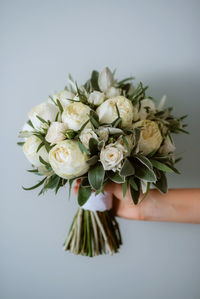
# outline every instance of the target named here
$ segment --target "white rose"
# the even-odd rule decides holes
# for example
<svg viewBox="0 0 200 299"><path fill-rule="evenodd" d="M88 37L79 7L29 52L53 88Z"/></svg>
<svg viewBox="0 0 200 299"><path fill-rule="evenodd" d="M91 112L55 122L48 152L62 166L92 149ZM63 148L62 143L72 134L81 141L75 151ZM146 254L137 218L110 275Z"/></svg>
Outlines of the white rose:
<svg viewBox="0 0 200 299"><path fill-rule="evenodd" d="M176 148L174 144L169 137L168 135L164 141L163 145L161 147L160 146L159 153L166 154L174 152Z"/></svg>
<svg viewBox="0 0 200 299"><path fill-rule="evenodd" d="M59 142L50 150L49 155L49 164L50 162L52 168L57 175L63 178L70 179L70 178L74 178L80 176L84 174L88 171L89 167L88 163L85 161L89 160L87 155L82 153L78 145L78 142L74 140L65 140Z"/></svg>
<svg viewBox="0 0 200 299"><path fill-rule="evenodd" d="M138 118L141 120L145 120L147 117L150 111L151 112L155 112L155 105L153 101L149 99L145 99L141 101L140 102L140 108L139 110L139 105L137 106L139 111L138 112Z"/></svg>
<svg viewBox="0 0 200 299"><path fill-rule="evenodd" d="M109 144L101 150L100 155L100 160L105 170L111 170L115 172L115 171L120 170L122 163L123 157L124 159L123 150L119 147L115 145L117 144Z"/></svg>
<svg viewBox="0 0 200 299"><path fill-rule="evenodd" d="M83 130L82 131L79 137L84 146L87 148L89 147L89 142L90 138L94 138L94 139L98 140L98 138L94 131L90 128L86 128Z"/></svg>
<svg viewBox="0 0 200 299"><path fill-rule="evenodd" d="M112 86L112 85L114 81L113 75L109 68L107 67L103 69L100 73L98 79L98 83L100 90L104 92L111 86Z"/></svg>
<svg viewBox="0 0 200 299"><path fill-rule="evenodd" d="M88 102L97 106L98 106L104 102L104 95L103 93L98 91L95 91L93 92L89 95Z"/></svg>
<svg viewBox="0 0 200 299"><path fill-rule="evenodd" d="M48 161L48 154L44 146L43 145L37 153L38 146L41 144L41 140L37 137L34 135L33 135L29 137L23 146L23 150L26 157L31 163L33 165L36 167L42 166L44 165L40 162L39 157L40 155L47 163Z"/></svg>
<svg viewBox="0 0 200 299"><path fill-rule="evenodd" d="M72 101L69 101L73 99L74 99L75 95L75 94L70 91L64 90L63 90L58 93L53 95L53 99L56 103L57 99L60 101L60 102L63 108L64 110L64 108L72 103Z"/></svg>
<svg viewBox="0 0 200 299"><path fill-rule="evenodd" d="M141 130L140 138L138 143L139 147L139 150L143 152L144 155L148 155L151 152L158 149L160 146L162 142L162 136L160 132L159 128L156 122L148 120L142 120L137 122L136 122L133 127L142 127Z"/></svg>
<svg viewBox="0 0 200 299"><path fill-rule="evenodd" d="M99 117L100 124L101 123L112 123L118 117L117 113L116 104L119 110L120 116L122 119L122 127L125 128L131 127L133 119L133 114L135 109L131 102L126 98L122 96L117 96L117 97L106 100L105 102L98 107L96 111Z"/></svg>
<svg viewBox="0 0 200 299"><path fill-rule="evenodd" d="M65 108L62 114L62 121L67 124L69 129L71 129L75 131L78 131L85 122L89 119L90 107L80 102L75 102L66 107ZM89 123L87 127L90 125Z"/></svg>
<svg viewBox="0 0 200 299"><path fill-rule="evenodd" d="M38 116L42 118L46 121L55 121L57 114L59 111L58 107L53 104L46 102L44 102L42 103L31 109L31 110L28 115L28 116L32 123L35 129L39 129L38 130L46 126L36 117Z"/></svg>
<svg viewBox="0 0 200 299"><path fill-rule="evenodd" d="M107 98L112 98L117 96L121 96L120 95L121 92L119 88L117 88L110 86L112 87L110 87L106 90L105 94Z"/></svg>
<svg viewBox="0 0 200 299"><path fill-rule="evenodd" d="M45 138L49 143L54 144L67 138L66 137L64 134L65 130L69 129L68 128L67 124L59 122L52 122L47 132L47 134Z"/></svg>

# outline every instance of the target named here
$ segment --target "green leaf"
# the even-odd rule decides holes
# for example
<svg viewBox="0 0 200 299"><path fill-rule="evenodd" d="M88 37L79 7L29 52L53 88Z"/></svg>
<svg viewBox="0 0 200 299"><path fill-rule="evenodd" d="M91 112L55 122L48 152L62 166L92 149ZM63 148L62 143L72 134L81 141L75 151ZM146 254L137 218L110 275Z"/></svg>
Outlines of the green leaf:
<svg viewBox="0 0 200 299"><path fill-rule="evenodd" d="M166 176L164 172L160 171L159 173L159 177L155 183L153 185L164 194L167 193L168 189L168 186Z"/></svg>
<svg viewBox="0 0 200 299"><path fill-rule="evenodd" d="M59 177L59 179L56 186L55 187L55 194L57 194L57 193L61 186L62 188L63 184L62 183L63 179Z"/></svg>
<svg viewBox="0 0 200 299"><path fill-rule="evenodd" d="M138 191L138 187L134 179L134 177L130 177L129 179L129 183L132 188L136 191Z"/></svg>
<svg viewBox="0 0 200 299"><path fill-rule="evenodd" d="M22 146L26 143L24 142L17 142L18 147L19 146Z"/></svg>
<svg viewBox="0 0 200 299"><path fill-rule="evenodd" d="M130 147L128 142L125 136L123 134L122 139L127 149L129 156L130 154Z"/></svg>
<svg viewBox="0 0 200 299"><path fill-rule="evenodd" d="M162 163L156 160L150 159L152 160L150 160L153 166L158 169L162 171L169 172L174 172L174 170L165 164Z"/></svg>
<svg viewBox="0 0 200 299"><path fill-rule="evenodd" d="M122 177L118 172L108 171L106 173L109 179L114 182L117 183L124 183L125 181L125 177Z"/></svg>
<svg viewBox="0 0 200 299"><path fill-rule="evenodd" d="M79 130L77 135L79 136L80 134L86 126L90 120L88 119L81 127Z"/></svg>
<svg viewBox="0 0 200 299"><path fill-rule="evenodd" d="M93 71L92 72L90 81L93 89L93 90L97 90L97 91L101 90L99 88L98 82L99 72L95 70Z"/></svg>
<svg viewBox="0 0 200 299"><path fill-rule="evenodd" d="M45 182L43 187L39 193L39 195L44 194L48 189L52 189L56 188L60 179L60 177L55 174L51 176L46 178Z"/></svg>
<svg viewBox="0 0 200 299"><path fill-rule="evenodd" d="M112 127L116 128L117 127L121 124L122 120L119 116L117 119L113 121L112 126Z"/></svg>
<svg viewBox="0 0 200 299"><path fill-rule="evenodd" d="M90 110L89 118L91 123L92 123L92 124L96 129L99 128L100 124L99 123L99 118L97 114L97 113L92 110Z"/></svg>
<svg viewBox="0 0 200 299"><path fill-rule="evenodd" d="M46 179L46 176L45 178L35 185L31 187L27 188L26 188L22 186L23 189L26 190L32 190L37 188L43 184Z"/></svg>
<svg viewBox="0 0 200 299"><path fill-rule="evenodd" d="M138 160L144 165L148 168L151 169L153 169L153 167L149 159L142 155L138 154L133 157L136 158Z"/></svg>
<svg viewBox="0 0 200 299"><path fill-rule="evenodd" d="M137 205L139 200L140 192L140 184L139 180L136 180L136 183L138 187L138 188L137 192L132 186L131 184L130 187L130 193L133 201L135 205Z"/></svg>
<svg viewBox="0 0 200 299"><path fill-rule="evenodd" d="M174 162L175 164L182 160L184 158L180 157L174 160L176 161Z"/></svg>
<svg viewBox="0 0 200 299"><path fill-rule="evenodd" d="M33 128L34 129L35 129L30 119L29 121L28 119L27 124Z"/></svg>
<svg viewBox="0 0 200 299"><path fill-rule="evenodd" d="M117 112L118 118L120 118L120 114L117 104L114 106L116 106L116 110Z"/></svg>
<svg viewBox="0 0 200 299"><path fill-rule="evenodd" d="M49 168L50 167L51 169L51 165L47 162L40 156L39 155L39 159L42 164Z"/></svg>
<svg viewBox="0 0 200 299"><path fill-rule="evenodd" d="M134 174L135 173L135 169L133 165L130 160L126 159L125 160L120 171L120 175L123 176L130 176Z"/></svg>
<svg viewBox="0 0 200 299"><path fill-rule="evenodd" d="M122 184L123 196L124 197L125 197L127 192L127 189L128 185L127 180Z"/></svg>
<svg viewBox="0 0 200 299"><path fill-rule="evenodd" d="M102 189L101 188L104 180L105 172L105 171L101 163L97 163L97 164L90 169L89 168L88 177L89 181L92 188L96 190Z"/></svg>
<svg viewBox="0 0 200 299"><path fill-rule="evenodd" d="M38 115L35 116L43 123L48 124L48 122Z"/></svg>
<svg viewBox="0 0 200 299"><path fill-rule="evenodd" d="M88 158L87 162L90 166L94 165L98 162L98 158L99 159L97 155L92 156L89 160Z"/></svg>
<svg viewBox="0 0 200 299"><path fill-rule="evenodd" d="M88 177L84 177L81 182L81 185L84 187L90 187L91 188L90 184L88 180Z"/></svg>
<svg viewBox="0 0 200 299"><path fill-rule="evenodd" d="M89 148L91 155L94 155L98 153L98 141L94 138L90 138L89 141Z"/></svg>
<svg viewBox="0 0 200 299"><path fill-rule="evenodd" d="M98 145L98 150L101 151L101 150L105 145L105 141L103 140L99 142Z"/></svg>
<svg viewBox="0 0 200 299"><path fill-rule="evenodd" d="M135 163L135 176L138 178L142 179L146 181L153 182L157 181L155 180L157 179L155 174L153 170L148 168L144 165L141 163Z"/></svg>
<svg viewBox="0 0 200 299"><path fill-rule="evenodd" d="M61 114L63 113L63 108L58 98L57 100L57 105L59 109Z"/></svg>
<svg viewBox="0 0 200 299"><path fill-rule="evenodd" d="M78 140L78 145L82 153L87 153L85 154L90 155L90 151L79 141Z"/></svg>
<svg viewBox="0 0 200 299"><path fill-rule="evenodd" d="M130 77L126 78L116 83L119 85L126 83L126 82L134 80L134 77Z"/></svg>
<svg viewBox="0 0 200 299"><path fill-rule="evenodd" d="M92 191L91 187L84 187L80 184L78 192L78 202L79 206L81 206L85 204L89 198L92 193Z"/></svg>
<svg viewBox="0 0 200 299"><path fill-rule="evenodd" d="M45 145L43 144L45 143L41 142L38 147L36 151L36 152L40 152L38 151Z"/></svg>
<svg viewBox="0 0 200 299"><path fill-rule="evenodd" d="M177 174L181 174L174 166L170 165L168 166Z"/></svg>
<svg viewBox="0 0 200 299"><path fill-rule="evenodd" d="M157 151L158 150L154 150L148 154L147 157L147 158L151 158Z"/></svg>

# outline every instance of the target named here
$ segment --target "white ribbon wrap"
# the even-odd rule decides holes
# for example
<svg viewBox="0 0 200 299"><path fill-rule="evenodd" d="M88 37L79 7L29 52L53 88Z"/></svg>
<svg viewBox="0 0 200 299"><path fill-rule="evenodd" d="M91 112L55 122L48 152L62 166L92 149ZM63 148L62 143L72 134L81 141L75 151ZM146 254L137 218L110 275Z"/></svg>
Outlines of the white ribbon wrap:
<svg viewBox="0 0 200 299"><path fill-rule="evenodd" d="M95 195L95 192L92 192L91 196L89 198L86 203L82 206L81 207L82 209L87 210L94 211L98 211L102 212L108 210L110 210L112 207L112 194L108 192L104 191L104 195L103 193L99 193L98 195Z"/></svg>

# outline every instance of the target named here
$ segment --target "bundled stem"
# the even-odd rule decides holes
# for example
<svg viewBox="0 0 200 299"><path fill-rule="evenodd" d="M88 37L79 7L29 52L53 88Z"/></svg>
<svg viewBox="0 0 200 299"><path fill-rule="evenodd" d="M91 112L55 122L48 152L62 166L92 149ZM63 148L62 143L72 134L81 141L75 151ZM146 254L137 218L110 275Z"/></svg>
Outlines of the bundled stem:
<svg viewBox="0 0 200 299"><path fill-rule="evenodd" d="M112 254L118 252L119 248L122 243L121 236L118 224L113 214L112 210L101 212L97 211L95 212L79 208L73 220L67 237L63 245L65 250L68 250L75 254L79 254L91 257L98 255L105 254Z"/></svg>

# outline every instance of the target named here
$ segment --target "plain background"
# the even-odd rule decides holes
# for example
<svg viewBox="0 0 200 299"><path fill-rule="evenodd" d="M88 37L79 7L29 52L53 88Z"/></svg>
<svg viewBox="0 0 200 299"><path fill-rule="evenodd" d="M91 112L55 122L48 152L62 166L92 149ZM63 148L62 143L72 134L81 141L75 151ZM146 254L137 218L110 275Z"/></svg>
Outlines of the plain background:
<svg viewBox="0 0 200 299"><path fill-rule="evenodd" d="M21 185L31 186L38 178L26 172L29 166L20 148L16 146L18 132L26 120L26 116L31 107L47 99L48 95L63 88L69 72L81 83L88 78L92 69L101 69L105 66L116 68L118 79L131 75L151 86L149 93L158 99L164 94L168 94L168 105L174 105L176 115L189 114L188 120L190 135L176 135L177 152L185 158L179 165L182 174L169 176L169 187L199 187L199 151L200 69L199 52L200 1L83 1L11 1L0 1L1 45L0 49L1 71L1 146L0 163L1 167L0 248L0 298L5 299L65 298L74 299L126 298L157 299L189 299L200 298L200 225L128 221L119 219L124 243L120 253L114 256L102 256L92 259L63 252L62 244L77 207L75 195L67 201L67 190L63 189L56 197L50 192L38 198L37 191L26 192L21 189Z"/></svg>

